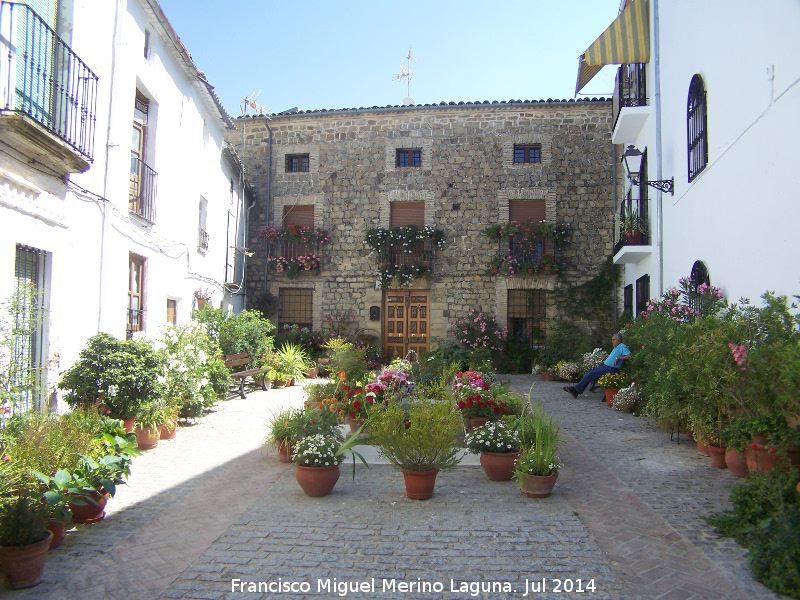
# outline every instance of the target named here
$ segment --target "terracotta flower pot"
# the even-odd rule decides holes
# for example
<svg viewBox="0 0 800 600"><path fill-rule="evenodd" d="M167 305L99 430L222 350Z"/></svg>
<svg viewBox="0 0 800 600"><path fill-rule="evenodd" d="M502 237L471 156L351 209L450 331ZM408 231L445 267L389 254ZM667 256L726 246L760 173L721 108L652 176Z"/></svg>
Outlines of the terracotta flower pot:
<svg viewBox="0 0 800 600"><path fill-rule="evenodd" d="M413 471L401 469L405 482L407 497L411 499L424 500L431 498L433 496L436 478L439 471L438 469L429 471Z"/></svg>
<svg viewBox="0 0 800 600"><path fill-rule="evenodd" d="M539 476L526 474L520 475L519 480L520 488L523 495L534 498L543 498L549 496L552 492L558 477L558 470L547 476Z"/></svg>
<svg viewBox="0 0 800 600"><path fill-rule="evenodd" d="M159 439L174 439L177 435L177 427L178 411L175 411L171 422L167 424L160 426L159 431Z"/></svg>
<svg viewBox="0 0 800 600"><path fill-rule="evenodd" d="M67 524L70 523L71 519L68 515L62 522L51 519L46 522L46 527L53 535L50 545L50 548L56 548L62 543L65 529Z"/></svg>
<svg viewBox="0 0 800 600"><path fill-rule="evenodd" d="M725 462L730 473L735 476L741 478L746 477L748 472L746 460L744 454L730 448L727 448L725 454Z"/></svg>
<svg viewBox="0 0 800 600"><path fill-rule="evenodd" d="M159 435L160 433L158 429L153 427L145 427L141 428L136 428L136 434L137 444L139 449L151 449L157 446L159 439Z"/></svg>
<svg viewBox="0 0 800 600"><path fill-rule="evenodd" d="M67 504L72 514L72 519L74 523L83 524L95 523L101 521L105 516L104 509L110 496L106 491L100 492L96 490L90 494L92 500L85 498L80 498L84 502L83 506L71 503Z"/></svg>
<svg viewBox="0 0 800 600"><path fill-rule="evenodd" d="M286 463L292 462L292 458L291 458L294 453L294 448L292 443L285 440L280 440L277 445L278 453L278 458L279 462Z"/></svg>
<svg viewBox="0 0 800 600"><path fill-rule="evenodd" d="M295 477L298 483L306 495L313 497L319 497L329 495L334 487L340 476L340 470L338 465L323 467L307 467L296 464L296 472Z"/></svg>
<svg viewBox="0 0 800 600"><path fill-rule="evenodd" d="M613 406L613 400L616 394L619 390L619 388L604 389L606 402L609 407Z"/></svg>
<svg viewBox="0 0 800 600"><path fill-rule="evenodd" d="M19 589L36 586L41 580L48 551L53 537L52 532L48 531L46 538L36 543L23 546L0 546L0 562L3 566L4 582L11 589Z"/></svg>
<svg viewBox="0 0 800 600"><path fill-rule="evenodd" d="M753 443L750 447L746 449L745 453L748 470L752 473L767 473L776 467L776 453L760 444Z"/></svg>
<svg viewBox="0 0 800 600"><path fill-rule="evenodd" d="M123 427L127 433L129 433L133 431L135 424L135 418L125 418L127 419L122 419L123 425Z"/></svg>
<svg viewBox="0 0 800 600"><path fill-rule="evenodd" d="M480 457L480 463L488 479L492 481L507 481L512 478L516 461L519 457L521 453L518 451L509 453L481 452Z"/></svg>
<svg viewBox="0 0 800 600"><path fill-rule="evenodd" d="M712 445L708 445L708 447L710 454L712 466L723 469L727 467L725 459L726 448Z"/></svg>
<svg viewBox="0 0 800 600"><path fill-rule="evenodd" d="M484 426L491 420L487 417L469 417L469 426L470 430L474 430L476 428Z"/></svg>
<svg viewBox="0 0 800 600"><path fill-rule="evenodd" d="M710 451L708 445L704 443L698 439L697 441L696 439L697 451L698 453L704 456L710 456Z"/></svg>
<svg viewBox="0 0 800 600"><path fill-rule="evenodd" d="M351 435L355 433L365 422L363 418L354 418L348 414L346 417L346 421L349 427Z"/></svg>
<svg viewBox="0 0 800 600"><path fill-rule="evenodd" d="M550 371L540 371L540 375L543 381L553 381L554 379L554 373Z"/></svg>

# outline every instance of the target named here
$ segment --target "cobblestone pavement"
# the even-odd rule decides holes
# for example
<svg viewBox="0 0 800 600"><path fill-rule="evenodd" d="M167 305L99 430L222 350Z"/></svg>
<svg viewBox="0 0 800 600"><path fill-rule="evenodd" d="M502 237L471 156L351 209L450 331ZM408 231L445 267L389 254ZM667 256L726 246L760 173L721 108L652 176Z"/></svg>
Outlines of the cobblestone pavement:
<svg viewBox="0 0 800 600"><path fill-rule="evenodd" d="M33 589L4 593L10 598L81 599L165 598L216 599L280 598L441 599L563 598L630 599L757 599L780 598L751 579L743 551L729 540L717 537L701 517L726 508L729 489L736 479L697 454L693 443L674 444L647 420L611 411L596 392L574 399L561 389L563 384L542 382L533 376L513 376L512 385L523 394L530 390L563 425L565 464L551 498L535 500L521 496L514 482L489 482L474 461L438 475L434 498L425 502L406 499L401 475L387 465L358 466L354 481L347 462L332 495L315 499L306 497L293 479L294 467L280 463L260 447L271 412L282 406L302 404L301 388L255 392L220 403L218 409L135 460L131 481L108 504L106 520L68 532L62 546L50 552L43 582ZM251 592L249 583L273 586L266 591Z"/></svg>

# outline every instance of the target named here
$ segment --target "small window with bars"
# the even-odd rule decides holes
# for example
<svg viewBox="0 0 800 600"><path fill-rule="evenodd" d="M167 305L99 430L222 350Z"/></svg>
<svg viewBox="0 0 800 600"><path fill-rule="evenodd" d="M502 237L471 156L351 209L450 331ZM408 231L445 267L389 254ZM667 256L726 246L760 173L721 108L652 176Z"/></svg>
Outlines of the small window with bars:
<svg viewBox="0 0 800 600"><path fill-rule="evenodd" d="M624 287L623 296L624 296L623 305L623 310L624 314L634 317L633 312L633 284L629 284Z"/></svg>
<svg viewBox="0 0 800 600"><path fill-rule="evenodd" d="M689 92L687 106L687 133L688 155L688 181L691 182L706 166L708 162L707 104L707 97L702 77L698 73L692 77Z"/></svg>
<svg viewBox="0 0 800 600"><path fill-rule="evenodd" d="M647 303L650 299L650 275L645 275L636 280L635 284L636 302L636 314L639 315L647 310Z"/></svg>
<svg viewBox="0 0 800 600"><path fill-rule="evenodd" d="M398 149L396 153L396 167L422 167L422 151L419 149Z"/></svg>
<svg viewBox="0 0 800 600"><path fill-rule="evenodd" d="M531 346L538 345L544 342L546 338L546 292L542 290L508 290L507 304L508 310L508 329L511 336L527 342Z"/></svg>
<svg viewBox="0 0 800 600"><path fill-rule="evenodd" d="M289 173L292 172L309 172L309 154L288 154L285 159L285 172Z"/></svg>
<svg viewBox="0 0 800 600"><path fill-rule="evenodd" d="M296 325L301 328L306 328L311 330L313 326L313 289L287 288L280 288L279 293L280 308L279 323L281 328L285 325Z"/></svg>
<svg viewBox="0 0 800 600"><path fill-rule="evenodd" d="M541 163L541 149L540 145L514 145L514 163Z"/></svg>

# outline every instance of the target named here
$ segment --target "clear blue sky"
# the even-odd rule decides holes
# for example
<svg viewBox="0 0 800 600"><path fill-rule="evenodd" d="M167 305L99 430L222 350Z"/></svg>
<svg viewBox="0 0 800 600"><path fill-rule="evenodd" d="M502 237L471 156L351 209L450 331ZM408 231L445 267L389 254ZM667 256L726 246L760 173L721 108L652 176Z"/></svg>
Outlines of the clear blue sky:
<svg viewBox="0 0 800 600"><path fill-rule="evenodd" d="M406 84L395 81L410 47L414 56L410 94L418 104L457 101L573 99L579 56L617 16L620 0L427 0L399 3L380 0L307 0L300 2L265 0L160 0L164 11L200 70L204 71L227 111L234 117L241 115L241 100L261 90L256 102L275 113L296 106L302 109L336 109L400 104L406 95ZM611 95L615 66L605 67L583 91L593 96Z"/></svg>

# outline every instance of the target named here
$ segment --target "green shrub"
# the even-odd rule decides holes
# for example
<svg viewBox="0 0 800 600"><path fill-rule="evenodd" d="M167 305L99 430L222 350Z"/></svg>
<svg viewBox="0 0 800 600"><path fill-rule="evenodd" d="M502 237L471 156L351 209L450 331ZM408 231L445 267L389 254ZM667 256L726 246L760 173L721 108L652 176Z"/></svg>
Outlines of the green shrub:
<svg viewBox="0 0 800 600"><path fill-rule="evenodd" d="M749 555L752 571L755 578L773 591L794 598L800 598L800 509L796 508L781 513L769 523L753 541Z"/></svg>

